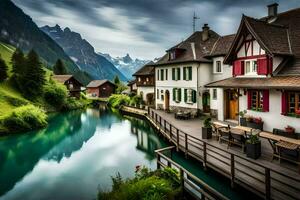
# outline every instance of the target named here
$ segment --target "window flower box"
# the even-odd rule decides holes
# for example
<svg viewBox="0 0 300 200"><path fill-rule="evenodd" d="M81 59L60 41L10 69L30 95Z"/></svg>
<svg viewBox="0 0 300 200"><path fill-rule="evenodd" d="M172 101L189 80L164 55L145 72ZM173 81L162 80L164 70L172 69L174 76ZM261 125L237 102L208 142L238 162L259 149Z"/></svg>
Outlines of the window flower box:
<svg viewBox="0 0 300 200"><path fill-rule="evenodd" d="M247 126L248 127L255 129L263 130L263 126L264 122L262 121L261 117L257 117L247 116L246 120Z"/></svg>

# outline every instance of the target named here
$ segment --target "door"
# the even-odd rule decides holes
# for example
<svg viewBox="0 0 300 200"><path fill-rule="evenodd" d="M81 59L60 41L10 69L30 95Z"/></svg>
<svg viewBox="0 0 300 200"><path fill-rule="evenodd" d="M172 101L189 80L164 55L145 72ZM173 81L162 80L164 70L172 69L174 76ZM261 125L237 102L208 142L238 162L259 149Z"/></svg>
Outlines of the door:
<svg viewBox="0 0 300 200"><path fill-rule="evenodd" d="M169 106L170 98L170 94L168 90L166 90L165 93L165 110L168 111L169 111Z"/></svg>
<svg viewBox="0 0 300 200"><path fill-rule="evenodd" d="M238 120L238 97L239 99L238 91L236 90L227 90L227 118L230 119L234 120Z"/></svg>

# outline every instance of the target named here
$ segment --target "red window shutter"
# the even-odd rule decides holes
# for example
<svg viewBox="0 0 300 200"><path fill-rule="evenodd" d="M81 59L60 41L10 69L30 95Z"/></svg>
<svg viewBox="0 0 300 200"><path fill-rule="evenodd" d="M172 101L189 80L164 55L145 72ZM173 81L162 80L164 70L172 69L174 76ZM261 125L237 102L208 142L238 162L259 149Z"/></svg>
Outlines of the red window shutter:
<svg viewBox="0 0 300 200"><path fill-rule="evenodd" d="M248 110L251 110L251 104L252 94L251 90L248 90L247 93L247 106Z"/></svg>
<svg viewBox="0 0 300 200"><path fill-rule="evenodd" d="M244 63L246 62L242 61L241 61L240 65L241 75L244 75Z"/></svg>
<svg viewBox="0 0 300 200"><path fill-rule="evenodd" d="M232 72L233 76L237 76L236 75L237 61L234 61L232 70L234 70Z"/></svg>
<svg viewBox="0 0 300 200"><path fill-rule="evenodd" d="M234 61L233 68L233 74L234 76L239 75L243 75L244 73L244 61Z"/></svg>
<svg viewBox="0 0 300 200"><path fill-rule="evenodd" d="M263 93L263 111L265 112L269 112L269 90L264 90Z"/></svg>
<svg viewBox="0 0 300 200"><path fill-rule="evenodd" d="M287 106L287 92L282 92L281 101L281 109L282 107L281 111L282 109L281 114L283 115L287 115L287 109L288 111Z"/></svg>
<svg viewBox="0 0 300 200"><path fill-rule="evenodd" d="M258 67L257 71L258 75L267 75L268 73L268 61L265 57L264 59L258 59L257 62L257 67Z"/></svg>

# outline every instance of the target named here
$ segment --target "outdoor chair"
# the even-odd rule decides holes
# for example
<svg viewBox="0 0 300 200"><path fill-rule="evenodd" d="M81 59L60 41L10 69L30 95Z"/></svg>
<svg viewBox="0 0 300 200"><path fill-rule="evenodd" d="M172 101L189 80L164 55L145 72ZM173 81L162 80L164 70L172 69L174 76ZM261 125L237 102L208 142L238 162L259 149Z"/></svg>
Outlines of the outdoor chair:
<svg viewBox="0 0 300 200"><path fill-rule="evenodd" d="M243 147L242 148L243 153L245 151L245 147L246 139L243 131L235 129L230 129L230 141L229 139L230 145L233 144Z"/></svg>
<svg viewBox="0 0 300 200"><path fill-rule="evenodd" d="M230 142L230 126L228 125L229 126L225 128L225 127L218 128L218 134L219 142L220 144L223 140L224 141L228 143L228 147L226 148L229 148Z"/></svg>
<svg viewBox="0 0 300 200"><path fill-rule="evenodd" d="M296 164L300 165L300 153L299 146L295 144L284 141L280 141L276 143L276 147L278 155L279 161L280 163L282 159Z"/></svg>

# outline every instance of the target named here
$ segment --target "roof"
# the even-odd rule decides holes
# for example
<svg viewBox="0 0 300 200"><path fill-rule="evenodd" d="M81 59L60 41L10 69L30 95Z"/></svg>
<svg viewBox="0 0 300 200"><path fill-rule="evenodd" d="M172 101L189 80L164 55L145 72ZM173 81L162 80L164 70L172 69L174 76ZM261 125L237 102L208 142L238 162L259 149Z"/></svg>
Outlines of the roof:
<svg viewBox="0 0 300 200"><path fill-rule="evenodd" d="M153 75L155 74L154 67L153 65L156 64L152 61L151 61L145 65L138 70L138 71L133 74L133 76L146 75Z"/></svg>
<svg viewBox="0 0 300 200"><path fill-rule="evenodd" d="M205 41L202 40L202 31L199 31L195 32L189 37L185 40L176 45L168 50L178 49L183 50L181 54L177 58L173 60L169 60L169 56L167 52L155 65L159 65L176 63L189 62L211 62L211 60L207 59L205 56L209 55L215 43L218 39L220 36L215 32L211 30L209 30L209 39ZM191 43L195 43L195 52L196 58L194 58L194 56Z"/></svg>
<svg viewBox="0 0 300 200"><path fill-rule="evenodd" d="M231 46L229 51L223 62L230 65L235 58L235 51L238 46L239 41L243 34L245 30L249 31L258 42L268 55L273 56L281 56L289 60L285 65L281 67L282 70L275 74L278 75L300 75L300 42L299 38L300 32L300 8L296 8L282 13L279 13L275 19L270 20L266 17L259 19L255 19L247 16L243 16L241 23L235 38Z"/></svg>
<svg viewBox="0 0 300 200"><path fill-rule="evenodd" d="M261 89L300 89L300 76L275 76L277 77L261 78L234 78L234 77L214 82L205 85L205 87L214 88L245 88L252 89L250 88Z"/></svg>
<svg viewBox="0 0 300 200"><path fill-rule="evenodd" d="M215 44L214 45L208 57L219 56L225 56L228 52L235 37L235 34L230 34L232 35L227 35L219 37Z"/></svg>
<svg viewBox="0 0 300 200"><path fill-rule="evenodd" d="M60 83L64 84L64 83L73 77L73 75L53 75L52 78L53 79Z"/></svg>
<svg viewBox="0 0 300 200"><path fill-rule="evenodd" d="M136 83L136 79L128 81L127 85L129 86L135 84Z"/></svg>
<svg viewBox="0 0 300 200"><path fill-rule="evenodd" d="M102 85L107 82L112 83L110 84L116 85L110 81L106 79L103 80L94 80L89 83L86 87L89 88L93 88L98 87Z"/></svg>

